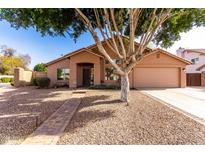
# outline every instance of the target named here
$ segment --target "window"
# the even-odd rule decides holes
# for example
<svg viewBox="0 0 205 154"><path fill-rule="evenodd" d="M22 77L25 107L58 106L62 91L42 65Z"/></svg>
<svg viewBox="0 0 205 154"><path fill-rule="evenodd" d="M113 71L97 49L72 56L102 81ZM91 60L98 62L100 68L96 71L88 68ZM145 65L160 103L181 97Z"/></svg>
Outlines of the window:
<svg viewBox="0 0 205 154"><path fill-rule="evenodd" d="M190 60L192 61L191 62L194 64L198 63L199 62L199 58L194 58Z"/></svg>
<svg viewBox="0 0 205 154"><path fill-rule="evenodd" d="M110 68L105 68L105 80L116 80L114 81L119 80L119 75L115 74L114 71L115 70L114 67L108 67Z"/></svg>
<svg viewBox="0 0 205 154"><path fill-rule="evenodd" d="M60 68L58 68L57 71L57 80L69 80L70 74L70 69Z"/></svg>

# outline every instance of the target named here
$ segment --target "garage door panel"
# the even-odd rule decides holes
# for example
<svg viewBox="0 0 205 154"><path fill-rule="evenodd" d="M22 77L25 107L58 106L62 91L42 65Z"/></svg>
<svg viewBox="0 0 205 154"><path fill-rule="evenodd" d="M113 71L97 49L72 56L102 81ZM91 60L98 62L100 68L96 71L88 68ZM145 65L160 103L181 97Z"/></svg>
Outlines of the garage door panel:
<svg viewBox="0 0 205 154"><path fill-rule="evenodd" d="M173 87L179 87L179 72L178 68L135 68L134 71L134 86L137 87Z"/></svg>

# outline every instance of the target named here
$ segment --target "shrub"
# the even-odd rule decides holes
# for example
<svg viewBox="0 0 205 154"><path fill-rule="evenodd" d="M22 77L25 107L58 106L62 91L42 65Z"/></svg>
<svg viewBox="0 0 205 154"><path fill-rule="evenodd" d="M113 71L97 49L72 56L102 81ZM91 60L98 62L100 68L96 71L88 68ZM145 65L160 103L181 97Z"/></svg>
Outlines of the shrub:
<svg viewBox="0 0 205 154"><path fill-rule="evenodd" d="M10 83L13 83L14 82L14 78L10 78Z"/></svg>
<svg viewBox="0 0 205 154"><path fill-rule="evenodd" d="M1 82L4 83L8 83L13 81L13 78L3 77L2 79L1 77Z"/></svg>
<svg viewBox="0 0 205 154"><path fill-rule="evenodd" d="M36 83L37 78L32 78L31 83L31 85L36 86L37 86L37 81Z"/></svg>
<svg viewBox="0 0 205 154"><path fill-rule="evenodd" d="M39 78L36 78L37 87L38 85L40 88L44 88L48 87L50 83L50 79L47 77L43 77Z"/></svg>
<svg viewBox="0 0 205 154"><path fill-rule="evenodd" d="M47 66L46 68L45 64L41 63L38 64L34 66L34 71L42 72L46 72L47 70Z"/></svg>

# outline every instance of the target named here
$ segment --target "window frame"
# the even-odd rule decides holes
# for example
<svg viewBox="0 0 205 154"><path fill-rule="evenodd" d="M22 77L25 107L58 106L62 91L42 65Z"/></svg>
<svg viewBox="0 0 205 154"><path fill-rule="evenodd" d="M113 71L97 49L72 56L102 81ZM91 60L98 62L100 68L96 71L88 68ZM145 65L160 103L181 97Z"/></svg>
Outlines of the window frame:
<svg viewBox="0 0 205 154"><path fill-rule="evenodd" d="M57 74L56 72L57 77L57 81L68 81L70 77L70 69L68 68L57 68ZM61 79L58 75L58 70L62 70L61 76L63 76ZM69 72L66 71L67 69L68 71ZM66 77L67 76L69 77Z"/></svg>
<svg viewBox="0 0 205 154"><path fill-rule="evenodd" d="M191 61L193 65L198 63L199 61L199 57L195 58L192 58Z"/></svg>

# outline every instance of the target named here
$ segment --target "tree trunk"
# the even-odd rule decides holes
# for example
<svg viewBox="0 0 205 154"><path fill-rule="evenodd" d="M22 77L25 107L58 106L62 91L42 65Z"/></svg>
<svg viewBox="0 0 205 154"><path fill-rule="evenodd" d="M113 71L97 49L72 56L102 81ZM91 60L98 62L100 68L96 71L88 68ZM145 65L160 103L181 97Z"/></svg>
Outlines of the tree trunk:
<svg viewBox="0 0 205 154"><path fill-rule="evenodd" d="M128 73L126 73L126 74L121 76L121 100L124 102L128 102L128 96L130 88L129 81Z"/></svg>

